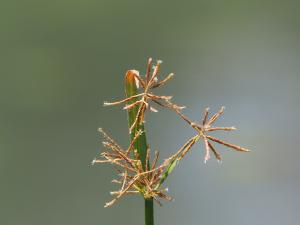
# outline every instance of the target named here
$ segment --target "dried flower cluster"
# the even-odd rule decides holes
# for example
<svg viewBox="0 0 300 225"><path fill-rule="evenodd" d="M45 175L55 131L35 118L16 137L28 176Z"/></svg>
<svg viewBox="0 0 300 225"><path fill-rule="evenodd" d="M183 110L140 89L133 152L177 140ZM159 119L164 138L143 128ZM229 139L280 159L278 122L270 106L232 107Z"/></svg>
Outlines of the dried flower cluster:
<svg viewBox="0 0 300 225"><path fill-rule="evenodd" d="M108 207L115 203L118 199L127 194L142 194L146 199L153 198L161 205L159 198L167 200L173 199L166 194L167 189L161 187L161 180L164 173L172 161L173 157L166 160L161 165L157 166L159 154L156 150L154 158L150 167L150 148L147 149L146 164L144 169L136 149L133 149L134 144L142 132L138 131L135 137L126 150L123 149L110 137L100 128L99 130L102 134L105 140L102 144L109 150L101 153L102 159L94 159L92 163L110 163L120 168L116 168L117 173L121 178L118 180L112 180L113 183L116 183L121 185L120 191L115 191L110 193L115 197L111 202L106 203L105 207Z"/></svg>
<svg viewBox="0 0 300 225"><path fill-rule="evenodd" d="M138 112L136 118L134 122L130 128L130 134L135 126L138 124L142 124L144 121L145 110L148 109L153 112L158 112L158 110L152 106L149 105L150 100L155 103L161 106L166 107L171 107L178 110L185 108L184 106L178 106L171 103L172 96L161 96L153 94L151 90L162 86L166 84L170 80L171 80L175 74L171 73L164 79L159 82L157 77L159 73L160 67L162 60L158 60L156 65L153 68L153 70L151 74L152 62L151 57L148 62L146 73L144 79L140 76L138 71L134 70L129 71L135 76L137 87L141 87L143 91L142 93L134 95L120 101L110 103L108 102L104 102L104 106L118 105L123 103L127 103L135 99L134 103L125 106L123 109L128 110L138 106Z"/></svg>
<svg viewBox="0 0 300 225"><path fill-rule="evenodd" d="M212 151L215 156L217 160L221 161L221 156L220 154L215 148L210 141L212 141L220 144L235 150L243 152L247 152L251 151L247 149L240 146L229 143L209 135L207 135L207 133L215 131L232 131L237 129L234 127L212 127L212 126L217 119L223 114L225 107L223 106L220 110L209 119L208 120L209 108L205 109L203 118L201 124L194 122L193 122L184 115L179 111L176 111L184 121L185 121L193 128L197 131L197 135L191 138L188 142L188 143L190 143L191 148L198 140L203 139L205 146L206 152L204 162L205 162L210 159L210 150ZM182 158L187 153L189 149L185 149L187 150L181 154L180 158Z"/></svg>
<svg viewBox="0 0 300 225"><path fill-rule="evenodd" d="M136 107L138 110L134 121L130 129L130 133L137 130L138 126L144 122L146 109L157 113L158 110L149 104L151 101L162 107L170 109L176 113L198 133L191 138L173 155L165 160L162 164L158 165L159 154L156 150L152 163L150 163L150 147L147 145L146 162L143 166L138 151L134 146L136 142L141 135L143 131L138 130L126 150L122 149L118 144L101 129L99 129L105 140L103 144L106 149L101 155L101 159L95 159L92 163L110 163L116 167L117 175L121 178L111 181L120 185L120 190L111 192L114 197L112 201L106 203L105 207L111 206L119 199L125 195L132 194L142 194L145 199L154 198L161 206L160 199L171 200L172 198L167 195L167 189L161 187L163 183L179 161L183 158L196 142L203 140L206 152L204 161L210 160L210 151L213 153L217 160L221 160L221 155L210 142L215 142L237 151L248 152L248 149L229 143L209 135L208 132L219 131L234 131L235 127L213 127L214 122L224 113L224 106L209 119L209 108L206 108L201 123L193 122L181 112L185 108L172 103L171 100L172 96L161 96L153 94L151 90L162 86L173 77L173 73L169 74L165 79L159 82L157 77L160 69L161 61L157 61L157 64L152 68L152 59L149 58L146 73L144 77L140 76L138 71L134 70L129 71L134 77L136 82L136 86L141 88L142 92L119 101L111 103L104 102L104 105L116 105L126 103L124 110L130 110Z"/></svg>

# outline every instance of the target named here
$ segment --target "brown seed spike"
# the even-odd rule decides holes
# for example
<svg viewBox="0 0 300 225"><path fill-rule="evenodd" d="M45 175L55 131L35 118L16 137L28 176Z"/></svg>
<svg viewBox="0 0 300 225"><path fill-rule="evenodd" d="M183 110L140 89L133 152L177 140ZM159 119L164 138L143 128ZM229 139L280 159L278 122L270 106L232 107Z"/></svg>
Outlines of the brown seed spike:
<svg viewBox="0 0 300 225"><path fill-rule="evenodd" d="M209 132L212 131L232 131L237 129L234 127L214 127L212 128L208 128L205 130Z"/></svg>
<svg viewBox="0 0 300 225"><path fill-rule="evenodd" d="M202 125L205 125L208 117L209 112L209 108L206 108L204 112L203 120L202 121Z"/></svg>
<svg viewBox="0 0 300 225"><path fill-rule="evenodd" d="M204 162L206 163L210 158L210 151L208 150L210 150L208 141L206 137L204 137L204 140L206 152Z"/></svg>
<svg viewBox="0 0 300 225"><path fill-rule="evenodd" d="M127 103L127 102L135 99L141 96L143 96L143 92L142 94L138 94L130 97L128 98L126 98L123 100L118 101L114 102L104 102L103 105L106 106L113 106L118 105L123 103Z"/></svg>
<svg viewBox="0 0 300 225"><path fill-rule="evenodd" d="M207 138L213 141L228 147L234 149L238 151L246 152L250 152L250 150L237 145L231 144L222 140L215 138L211 136L207 136Z"/></svg>
<svg viewBox="0 0 300 225"><path fill-rule="evenodd" d="M214 154L217 160L221 161L222 159L220 154L209 141L208 144L210 148Z"/></svg>
<svg viewBox="0 0 300 225"><path fill-rule="evenodd" d="M172 73L168 75L165 79L161 81L156 84L155 84L150 88L152 89L160 87L164 85L170 80L173 78L174 74Z"/></svg>
<svg viewBox="0 0 300 225"><path fill-rule="evenodd" d="M146 83L148 83L150 79L150 74L152 66L152 58L149 58L148 61L146 75Z"/></svg>
<svg viewBox="0 0 300 225"><path fill-rule="evenodd" d="M208 121L207 125L209 126L215 122L223 113L225 109L225 108L223 105L220 110L218 111L220 112L218 112Z"/></svg>

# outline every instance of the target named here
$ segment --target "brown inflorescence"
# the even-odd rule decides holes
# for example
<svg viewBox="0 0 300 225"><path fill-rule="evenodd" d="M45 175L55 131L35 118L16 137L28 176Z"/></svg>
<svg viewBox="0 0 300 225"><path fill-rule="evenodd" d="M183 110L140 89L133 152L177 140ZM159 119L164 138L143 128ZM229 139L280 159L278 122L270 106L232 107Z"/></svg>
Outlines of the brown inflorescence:
<svg viewBox="0 0 300 225"><path fill-rule="evenodd" d="M156 64L152 70L152 60L151 57L148 61L146 73L143 77L139 75L139 72L135 70L130 70L129 72L134 75L136 81L137 87L141 87L142 91L140 93L116 102L104 102L104 106L109 106L118 105L123 103L127 103L133 100L136 100L130 104L126 104L122 109L128 110L138 106L138 112L135 120L130 128L130 133L138 123L140 124L144 122L144 118L145 110L147 109L153 112L159 112L156 108L150 105L149 102L151 101L161 106L166 107L170 105L178 110L185 108L184 106L178 106L175 104L171 103L172 96L166 96L156 95L151 91L166 84L170 80L173 78L174 74L170 73L167 77L160 81L158 80L158 76L160 68L162 61L158 60Z"/></svg>
<svg viewBox="0 0 300 225"><path fill-rule="evenodd" d="M208 120L209 108L206 108L201 123L194 122L184 115L179 111L175 109L176 113L186 122L193 128L197 131L197 135L191 138L187 143L190 143L190 147L192 147L198 140L203 139L205 147L206 152L204 161L207 162L210 158L210 150L212 151L215 156L217 160L221 161L221 156L220 154L215 148L210 141L223 145L237 151L245 152L249 152L250 150L234 144L229 143L225 141L219 139L212 136L208 135L209 132L218 131L233 131L237 129L234 127L212 127L212 126L219 117L223 114L225 108L223 105L223 107L209 119ZM180 158L184 157L187 152L188 152L190 148L188 148L181 154Z"/></svg>
<svg viewBox="0 0 300 225"><path fill-rule="evenodd" d="M173 199L167 195L167 189L161 187L160 183L162 175L166 170L174 157L167 158L161 165L158 165L159 154L157 150L151 164L147 163L144 170L143 168L137 152L133 147L134 143L142 132L138 131L135 137L126 150L122 148L108 135L100 127L99 131L103 136L105 140L103 144L106 149L107 150L101 153L101 159L94 159L92 164L99 163L108 163L114 165L119 179L112 180L113 183L121 184L120 190L111 192L114 197L112 201L106 203L105 207L108 207L112 205L119 199L125 195L132 194L142 194L147 199L153 198L161 205L159 199L169 200ZM147 153L146 162L150 162L150 148L148 148Z"/></svg>
<svg viewBox="0 0 300 225"><path fill-rule="evenodd" d="M120 190L111 192L113 198L110 202L106 203L105 208L113 205L117 200L126 195L136 194L140 194L146 199L153 199L161 206L160 199L169 200L173 199L167 195L167 189L162 187L162 184L177 164L199 140L203 140L205 148L205 162L210 159L210 152L212 152L217 160L221 161L221 155L215 148L211 142L214 142L230 148L237 151L245 152L249 152L249 150L240 146L232 144L209 135L210 132L219 131L233 131L236 127L216 127L212 126L223 113L225 108L223 107L209 119L209 108L204 109L203 118L201 122L194 122L182 113L182 109L186 108L172 103L171 100L172 96L161 96L153 94L151 90L162 86L173 77L172 73L159 82L157 77L160 69L161 61L157 61L157 63L152 69L152 61L151 57L148 61L146 73L142 78L137 70L132 70L128 71L134 76L136 86L140 86L142 90L140 93L116 102L110 103L105 102L104 106L113 105L117 105L125 103L124 109L129 110L138 106L138 112L132 125L130 128L130 132L144 122L146 109L157 113L158 110L149 104L151 101L164 108L170 109L176 113L198 133L189 139L175 154L168 158L158 165L159 156L159 152L155 151L153 160L150 164L151 153L149 145L146 154L145 166L142 165L137 149L134 148L136 142L142 133L142 130L137 131L128 148L124 149L100 128L99 130L105 140L103 144L106 150L101 153L100 159L94 159L92 164L99 163L107 163L112 164L115 168L119 179L112 180L112 182L120 185Z"/></svg>

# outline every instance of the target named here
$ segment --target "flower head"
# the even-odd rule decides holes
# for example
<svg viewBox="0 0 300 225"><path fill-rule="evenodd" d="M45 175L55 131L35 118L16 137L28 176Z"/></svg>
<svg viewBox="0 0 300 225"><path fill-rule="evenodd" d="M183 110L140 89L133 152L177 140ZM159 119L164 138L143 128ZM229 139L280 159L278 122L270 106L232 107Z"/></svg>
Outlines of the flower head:
<svg viewBox="0 0 300 225"><path fill-rule="evenodd" d="M136 86L142 90L141 93L131 96L119 101L108 103L110 102L104 102L104 106L118 105L123 103L127 104L122 109L129 110L138 107L138 112L136 118L134 122L130 128L130 133L137 124L142 124L144 121L144 114L146 109L147 109L153 112L158 112L158 110L154 107L149 104L151 101L160 106L170 108L170 106L179 110L186 108L182 106L178 106L175 104L171 103L172 96L155 95L152 90L162 86L166 84L170 80L173 78L174 74L170 73L167 77L160 81L158 80L158 76L160 68L162 61L158 60L155 66L154 65L152 69L152 59L149 57L146 73L144 77L140 76L138 71L134 70L127 71L126 77L130 76L135 78Z"/></svg>
<svg viewBox="0 0 300 225"><path fill-rule="evenodd" d="M161 187L161 182L162 176L172 161L172 158L166 159L161 165L157 166L159 155L158 151L156 153L150 167L150 147L147 151L146 162L147 162L145 168L143 168L142 164L137 152L133 147L135 142L141 134L141 131L137 132L135 137L126 150L122 148L110 137L101 129L99 129L105 140L103 144L107 150L101 153L101 159L94 159L92 164L99 163L108 163L114 165L119 179L112 180L112 182L120 185L120 190L111 192L111 194L114 198L110 202L106 203L105 207L112 206L117 200L126 195L133 194L141 194L146 199L154 198L161 206L159 199L171 200L172 198L167 195L167 189Z"/></svg>
<svg viewBox="0 0 300 225"><path fill-rule="evenodd" d="M249 152L250 150L234 144L232 144L209 135L210 132L219 131L232 131L237 129L234 127L214 127L212 126L219 117L223 114L225 107L221 107L221 109L208 120L209 108L206 108L201 123L193 122L179 111L175 110L180 117L185 121L193 128L197 131L197 135L193 137L186 142L185 147L181 150L181 154L180 158L183 158L190 149L198 140L202 139L204 143L206 152L204 161L207 162L210 158L210 151L212 151L217 160L221 161L221 156L219 152L214 147L211 142L215 142L219 144L223 145L237 151L245 152Z"/></svg>

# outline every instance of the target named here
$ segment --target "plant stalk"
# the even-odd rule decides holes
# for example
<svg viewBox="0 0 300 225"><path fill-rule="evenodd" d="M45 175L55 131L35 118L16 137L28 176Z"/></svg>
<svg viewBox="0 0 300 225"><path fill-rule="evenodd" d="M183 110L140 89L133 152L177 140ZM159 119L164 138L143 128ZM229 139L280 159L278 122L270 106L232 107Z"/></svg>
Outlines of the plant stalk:
<svg viewBox="0 0 300 225"><path fill-rule="evenodd" d="M138 125L140 124L137 124L132 131L130 135L131 141L132 141L135 136L137 131L140 130L144 133L139 136L134 145L134 148L137 149L142 165L145 171L146 161L147 147L146 134L144 126L144 124ZM127 98L137 94L137 88L134 75L135 71L130 70L126 72L125 81L125 88L126 96ZM154 225L154 213L153 200L152 198L150 199L145 199L145 225ZM138 109L139 111L139 106L137 106L133 108L128 110L128 116L129 128L131 127L134 122L137 115ZM128 102L128 104L134 103L135 100L131 100L133 101Z"/></svg>

